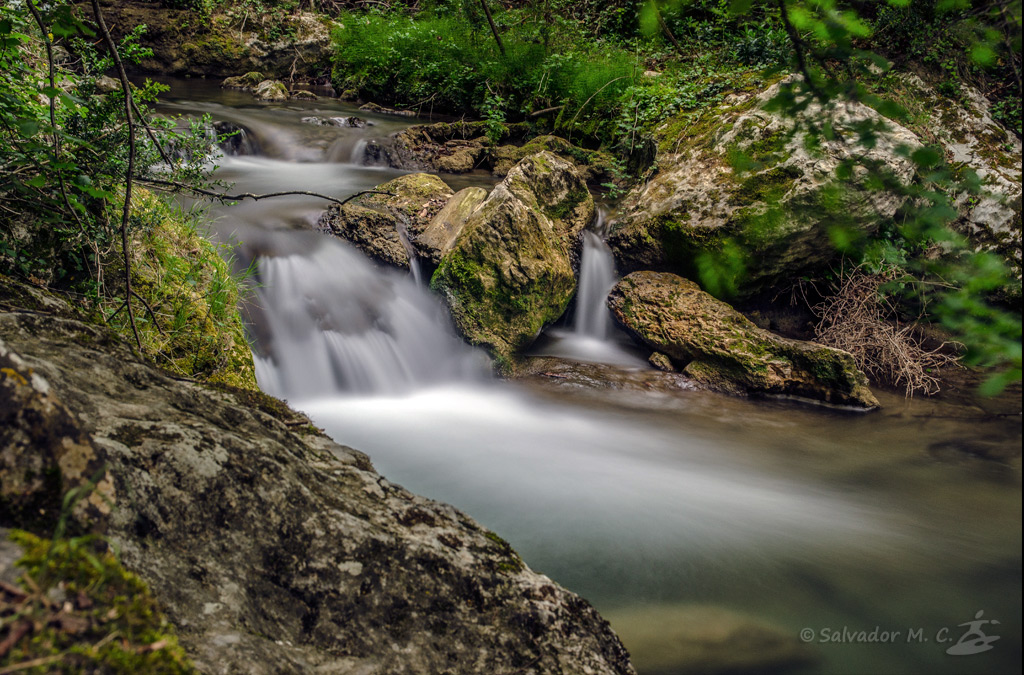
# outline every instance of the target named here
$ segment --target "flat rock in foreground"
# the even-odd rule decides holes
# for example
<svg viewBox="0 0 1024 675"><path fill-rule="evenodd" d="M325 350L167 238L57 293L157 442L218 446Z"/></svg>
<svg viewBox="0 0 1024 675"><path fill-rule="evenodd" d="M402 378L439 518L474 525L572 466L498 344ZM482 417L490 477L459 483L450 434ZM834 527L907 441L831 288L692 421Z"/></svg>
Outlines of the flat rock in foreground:
<svg viewBox="0 0 1024 675"><path fill-rule="evenodd" d="M450 506L418 497L379 476L362 453L337 445L276 399L245 391L216 391L171 376L138 361L107 332L66 317L43 312L0 312L0 407L6 419L0 437L0 485L4 485L0 526L19 526L8 503L48 504L47 489L60 495L98 465L106 464L102 499L76 512L78 518L103 529L120 550L124 564L148 582L198 667L207 673L634 673L626 652L609 627L588 603L527 568L508 544ZM30 480L41 470L61 477L61 486ZM61 424L44 428L32 425L42 410Z"/></svg>
<svg viewBox="0 0 1024 675"><path fill-rule="evenodd" d="M609 296L608 304L616 320L647 346L666 355L684 367L684 373L712 388L737 393L758 393L795 396L833 404L868 409L876 408L879 404L869 389L866 376L858 370L850 353L813 343L783 338L758 327L727 304L702 291L696 283L673 274L646 271L631 273L617 284Z"/></svg>

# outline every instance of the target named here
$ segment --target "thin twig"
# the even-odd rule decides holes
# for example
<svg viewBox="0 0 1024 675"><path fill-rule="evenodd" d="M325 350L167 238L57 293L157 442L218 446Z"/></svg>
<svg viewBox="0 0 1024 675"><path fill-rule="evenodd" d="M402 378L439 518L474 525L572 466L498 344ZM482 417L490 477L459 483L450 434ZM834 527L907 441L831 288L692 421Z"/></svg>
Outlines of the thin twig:
<svg viewBox="0 0 1024 675"><path fill-rule="evenodd" d="M118 53L116 45L108 30L102 15L98 0L91 0L94 15L98 26L117 68L125 100L125 112L128 125L128 163L125 182L125 192L121 223L121 237L125 268L124 273L126 295L125 300L130 323L138 348L142 351L142 344L135 321L131 300L132 295L130 254L128 244L128 228L131 206L132 186L136 153L135 142L135 129L133 121L132 98L131 87L122 61Z"/></svg>
<svg viewBox="0 0 1024 675"><path fill-rule="evenodd" d="M566 106L562 105L558 105L529 113L527 116L529 118L534 118L542 116L549 113L561 110Z"/></svg>
<svg viewBox="0 0 1024 675"><path fill-rule="evenodd" d="M161 326L154 311L151 307L147 300L133 289L132 288L131 294L143 304L157 329L162 335L166 335L166 333Z"/></svg>
<svg viewBox="0 0 1024 675"><path fill-rule="evenodd" d="M314 197L326 200L342 205L364 194L378 194L390 196L398 196L394 193L376 190L363 190L343 199L338 198L316 192L300 190L275 192L262 194L250 193L243 193L236 195L229 195L184 184L178 182L139 177L138 180L158 188L163 187L172 188L176 191L185 191L215 198L221 201L241 201L247 199L251 199L255 201L268 198L297 195Z"/></svg>
<svg viewBox="0 0 1024 675"><path fill-rule="evenodd" d="M777 0L778 5L783 23L794 49L797 58L799 70L803 75L809 89L815 97L824 103L827 99L823 92L819 89L812 78L808 67L803 49L804 43L790 20L788 16L785 0Z"/></svg>

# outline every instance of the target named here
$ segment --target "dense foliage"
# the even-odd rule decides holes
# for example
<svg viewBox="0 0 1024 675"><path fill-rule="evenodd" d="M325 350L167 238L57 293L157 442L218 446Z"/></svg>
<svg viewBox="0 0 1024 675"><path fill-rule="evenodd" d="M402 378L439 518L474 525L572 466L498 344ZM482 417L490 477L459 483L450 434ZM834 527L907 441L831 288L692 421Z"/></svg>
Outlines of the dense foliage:
<svg viewBox="0 0 1024 675"><path fill-rule="evenodd" d="M147 107L162 89L148 80L132 89L132 120L127 119L124 92L119 82L103 75L115 65L111 53L103 47L95 25L68 3L33 4L0 7L0 273L70 293L85 313L135 339L141 351L175 372L250 387L255 386L248 349L236 309L238 286L220 255L197 234L197 215L181 213L136 187L122 239L121 224L130 151L134 144L133 179L159 174L160 179L193 185L202 180L210 143L201 124L177 132L174 121L151 118ZM139 25L122 40L117 50L125 59L141 59L148 52L139 44L145 27ZM125 311L129 297L135 305L134 316Z"/></svg>

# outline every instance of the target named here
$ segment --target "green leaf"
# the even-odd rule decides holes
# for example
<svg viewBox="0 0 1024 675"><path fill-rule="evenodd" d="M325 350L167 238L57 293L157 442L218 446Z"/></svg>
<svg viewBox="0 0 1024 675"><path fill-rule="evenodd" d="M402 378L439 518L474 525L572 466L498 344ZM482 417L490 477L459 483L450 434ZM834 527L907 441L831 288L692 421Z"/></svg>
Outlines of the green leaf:
<svg viewBox="0 0 1024 675"><path fill-rule="evenodd" d="M38 175L25 182L25 185L35 188L39 188L43 187L46 183L46 177L42 175Z"/></svg>
<svg viewBox="0 0 1024 675"><path fill-rule="evenodd" d="M913 151L910 158L919 168L927 168L935 166L941 162L943 156L939 150L933 147L922 147Z"/></svg>
<svg viewBox="0 0 1024 675"><path fill-rule="evenodd" d="M751 7L752 0L730 0L730 12L734 15L742 15L748 13Z"/></svg>
<svg viewBox="0 0 1024 675"><path fill-rule="evenodd" d="M28 137L35 135L39 129L39 124L34 120L21 120L16 123L16 125L19 131L23 136Z"/></svg>

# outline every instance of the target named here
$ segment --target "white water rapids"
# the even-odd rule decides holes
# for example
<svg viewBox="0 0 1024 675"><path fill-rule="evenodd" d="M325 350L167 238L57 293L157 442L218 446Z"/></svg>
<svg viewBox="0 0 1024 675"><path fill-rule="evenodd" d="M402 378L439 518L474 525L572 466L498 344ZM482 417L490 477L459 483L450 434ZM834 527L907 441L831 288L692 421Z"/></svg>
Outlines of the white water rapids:
<svg viewBox="0 0 1024 675"><path fill-rule="evenodd" d="M408 275L375 266L346 242L308 232L324 204L304 197L218 208L214 228L222 240L238 242L239 267L256 260L255 294L248 304L260 386L305 411L337 441L367 452L382 475L421 494L453 504L509 540L530 566L591 600L620 630L642 674L679 672L688 657L669 618L706 604L749 613L796 637L801 627L926 628L928 633L969 620L980 609L1003 622L1002 640L989 655L953 660L934 644L812 645L821 660L804 673L1019 671L1020 631L1020 473L935 458L932 447L980 435L1019 445L1019 425L959 420L964 411L882 394L884 412L857 416L775 401L747 401L705 392L650 390L583 378L593 386L535 379L522 383L496 382L488 375L484 355L458 338L440 301ZM314 190L341 197L390 179L401 172L360 165L363 147L405 123L378 117L369 129L314 127L299 122L304 115L364 114L324 101L256 106L248 99L189 82L168 110L206 112L247 127L251 145L273 156L224 156L218 177L236 183L235 191ZM538 353L617 366L625 380L649 366L612 323L603 301L616 277L599 222L585 240L575 313L545 335ZM444 177L456 188L490 177Z"/></svg>

